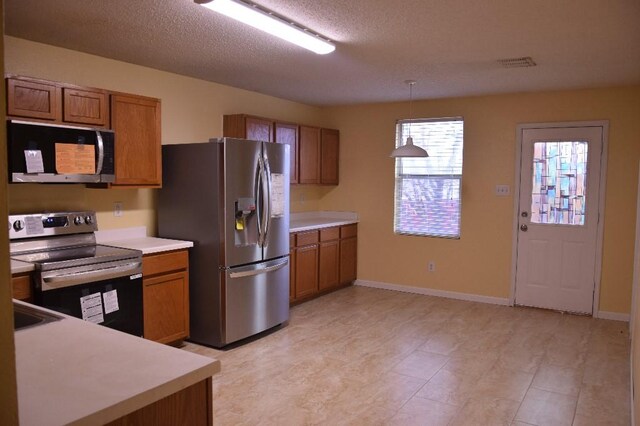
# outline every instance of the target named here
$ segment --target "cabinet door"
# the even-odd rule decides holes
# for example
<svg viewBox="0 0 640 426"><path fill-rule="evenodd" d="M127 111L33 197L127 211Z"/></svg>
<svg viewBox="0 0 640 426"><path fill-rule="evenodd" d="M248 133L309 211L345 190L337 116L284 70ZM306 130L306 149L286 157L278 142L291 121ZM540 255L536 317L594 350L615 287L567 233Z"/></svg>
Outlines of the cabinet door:
<svg viewBox="0 0 640 426"><path fill-rule="evenodd" d="M186 338L189 334L188 276L185 270L143 279L144 338L162 343L167 343Z"/></svg>
<svg viewBox="0 0 640 426"><path fill-rule="evenodd" d="M246 117L245 123L246 129L246 139L253 140L271 142L273 141L273 122L269 120L255 117Z"/></svg>
<svg viewBox="0 0 640 426"><path fill-rule="evenodd" d="M336 287L340 284L339 269L340 256L339 255L339 241L337 240L327 242L320 243L319 254L319 289L320 291Z"/></svg>
<svg viewBox="0 0 640 426"><path fill-rule="evenodd" d="M304 184L315 184L320 183L320 129L315 127L300 126L299 135L299 183Z"/></svg>
<svg viewBox="0 0 640 426"><path fill-rule="evenodd" d="M60 90L56 84L52 82L48 83L43 81L32 81L23 79L7 78L7 115L32 118L44 120L61 121Z"/></svg>
<svg viewBox="0 0 640 426"><path fill-rule="evenodd" d="M296 248L295 261L295 292L296 290L295 298L297 299L315 294L318 290L318 244Z"/></svg>
<svg viewBox="0 0 640 426"><path fill-rule="evenodd" d="M295 301L295 281L296 267L295 244L295 234L290 234L290 257L289 261L290 269L290 298L289 296L290 303Z"/></svg>
<svg viewBox="0 0 640 426"><path fill-rule="evenodd" d="M279 143L286 144L290 147L290 183L298 183L298 160L297 156L298 150L298 126L295 124L281 123L275 122L275 142Z"/></svg>
<svg viewBox="0 0 640 426"><path fill-rule="evenodd" d="M160 107L160 101L156 99L118 94L111 97L112 128L115 132L116 142L115 164L116 176L114 185L160 187L162 182L161 164Z"/></svg>
<svg viewBox="0 0 640 426"><path fill-rule="evenodd" d="M63 121L72 123L87 124L103 127L109 126L109 111L108 96L106 92L102 91L95 91L67 88L63 87Z"/></svg>
<svg viewBox="0 0 640 426"><path fill-rule="evenodd" d="M351 237L340 240L340 284L352 283L357 277L357 237Z"/></svg>
<svg viewBox="0 0 640 426"><path fill-rule="evenodd" d="M321 159L320 163L321 171L321 176L320 183L325 184L337 185L339 182L339 131L331 129L321 129Z"/></svg>

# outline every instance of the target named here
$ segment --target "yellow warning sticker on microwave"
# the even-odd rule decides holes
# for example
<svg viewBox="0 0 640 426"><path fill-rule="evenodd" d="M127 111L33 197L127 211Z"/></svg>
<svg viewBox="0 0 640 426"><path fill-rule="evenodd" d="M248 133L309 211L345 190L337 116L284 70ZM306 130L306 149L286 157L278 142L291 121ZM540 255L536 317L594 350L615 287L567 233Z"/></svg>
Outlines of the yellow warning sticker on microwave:
<svg viewBox="0 0 640 426"><path fill-rule="evenodd" d="M58 174L95 174L95 150L93 145L87 145L67 143L55 143L55 154L56 170Z"/></svg>

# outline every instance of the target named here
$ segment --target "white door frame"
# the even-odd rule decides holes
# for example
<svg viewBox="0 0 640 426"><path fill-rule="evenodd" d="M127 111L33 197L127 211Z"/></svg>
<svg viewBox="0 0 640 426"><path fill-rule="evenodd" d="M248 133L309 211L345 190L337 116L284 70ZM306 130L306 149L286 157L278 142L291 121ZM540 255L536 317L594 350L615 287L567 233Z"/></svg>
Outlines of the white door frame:
<svg viewBox="0 0 640 426"><path fill-rule="evenodd" d="M595 281L592 317L599 317L600 283L601 279L605 202L608 142L608 129L609 123L606 119L597 121L560 122L542 123L530 123L517 125L516 136L515 175L513 202L512 249L511 276L511 285L508 305L514 306L515 300L518 229L521 167L522 133L526 129L542 129L576 127L601 127L603 136L599 188L599 196L596 253L594 277Z"/></svg>

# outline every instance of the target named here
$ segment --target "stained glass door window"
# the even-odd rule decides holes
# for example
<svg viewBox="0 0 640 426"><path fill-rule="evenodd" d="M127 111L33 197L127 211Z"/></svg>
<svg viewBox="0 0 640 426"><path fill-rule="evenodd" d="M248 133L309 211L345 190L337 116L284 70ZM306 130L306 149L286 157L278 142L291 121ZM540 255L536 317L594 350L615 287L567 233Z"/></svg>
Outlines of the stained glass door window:
<svg viewBox="0 0 640 426"><path fill-rule="evenodd" d="M545 141L547 142L534 142L531 213L531 222L542 224L573 225L584 226L585 220L588 143L583 141Z"/></svg>

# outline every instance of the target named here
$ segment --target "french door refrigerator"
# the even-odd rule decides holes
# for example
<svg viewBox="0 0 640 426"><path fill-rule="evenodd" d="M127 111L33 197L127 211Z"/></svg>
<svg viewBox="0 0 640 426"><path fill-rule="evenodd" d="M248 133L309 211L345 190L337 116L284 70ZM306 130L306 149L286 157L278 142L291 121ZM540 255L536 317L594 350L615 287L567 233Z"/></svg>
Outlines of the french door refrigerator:
<svg viewBox="0 0 640 426"><path fill-rule="evenodd" d="M206 142L163 146L163 186L158 195L158 233L163 237L194 241L194 246L190 251L190 340L214 347L221 347L286 322L289 314L289 146L280 144L229 138L220 138Z"/></svg>

